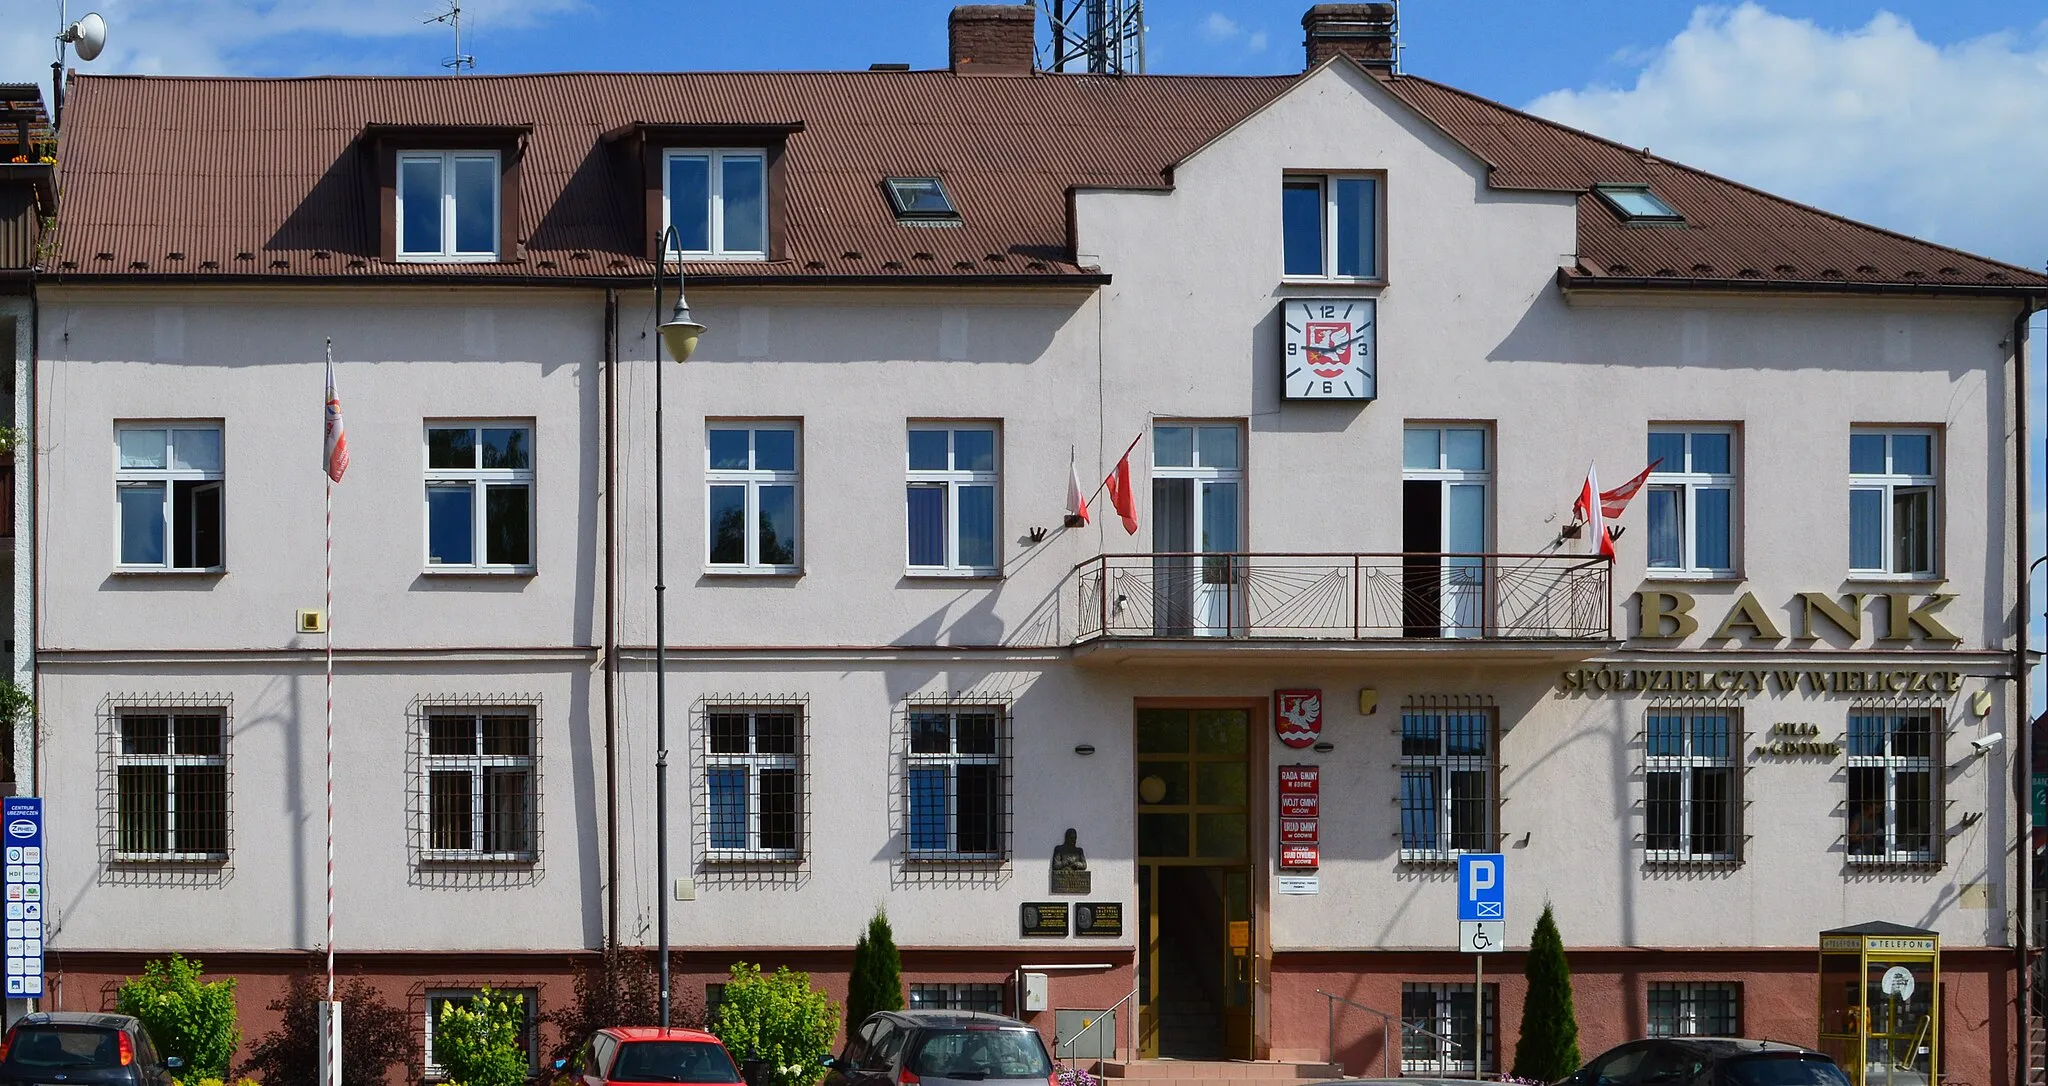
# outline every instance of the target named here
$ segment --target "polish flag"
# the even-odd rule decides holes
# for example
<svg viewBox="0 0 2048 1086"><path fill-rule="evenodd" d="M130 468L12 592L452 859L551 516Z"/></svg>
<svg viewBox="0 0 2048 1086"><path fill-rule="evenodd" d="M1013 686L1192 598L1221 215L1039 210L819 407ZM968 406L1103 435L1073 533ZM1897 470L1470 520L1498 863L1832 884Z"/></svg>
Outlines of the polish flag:
<svg viewBox="0 0 2048 1086"><path fill-rule="evenodd" d="M333 482L340 482L349 464L349 456L342 413L335 385L334 369L330 350L326 365L325 419L323 469Z"/></svg>
<svg viewBox="0 0 2048 1086"><path fill-rule="evenodd" d="M1660 458L1651 462L1643 471L1626 483L1611 490L1602 492L1600 496L1604 519L1618 520L1629 502L1644 484L1648 477L1662 462Z"/></svg>
<svg viewBox="0 0 2048 1086"><path fill-rule="evenodd" d="M1119 515L1128 534L1134 535L1138 529L1138 523L1135 500L1130 477L1129 450L1127 450L1112 473L1106 478L1104 483L1113 507Z"/></svg>
<svg viewBox="0 0 2048 1086"><path fill-rule="evenodd" d="M1579 523L1590 531L1598 543L1598 553L1612 560L1616 555L1613 541L1607 532L1604 495L1599 489L1595 467L1589 463L1588 475L1574 506L1574 514Z"/></svg>
<svg viewBox="0 0 2048 1086"><path fill-rule="evenodd" d="M1066 513L1069 519L1077 519L1082 526L1090 522L1090 513L1078 474L1077 467L1070 458L1070 482Z"/></svg>

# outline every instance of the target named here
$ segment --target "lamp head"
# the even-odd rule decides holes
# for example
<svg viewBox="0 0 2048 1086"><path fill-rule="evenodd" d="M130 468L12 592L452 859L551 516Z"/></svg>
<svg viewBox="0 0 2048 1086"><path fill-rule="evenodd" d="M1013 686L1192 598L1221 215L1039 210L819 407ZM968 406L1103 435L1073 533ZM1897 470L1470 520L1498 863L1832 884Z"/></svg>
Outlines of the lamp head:
<svg viewBox="0 0 2048 1086"><path fill-rule="evenodd" d="M705 330L705 326L693 320L686 301L679 295L674 311L668 320L659 326L659 332L671 355L677 362L687 362L696 348L698 340Z"/></svg>

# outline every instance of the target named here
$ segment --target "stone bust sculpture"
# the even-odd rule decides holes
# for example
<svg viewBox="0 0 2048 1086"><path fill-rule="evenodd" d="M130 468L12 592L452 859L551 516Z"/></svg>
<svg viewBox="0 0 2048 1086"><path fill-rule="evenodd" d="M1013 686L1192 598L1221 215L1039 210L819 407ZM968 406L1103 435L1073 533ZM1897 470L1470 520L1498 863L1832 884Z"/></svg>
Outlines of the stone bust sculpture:
<svg viewBox="0 0 2048 1086"><path fill-rule="evenodd" d="M1063 843L1055 847L1052 857L1051 866L1054 871L1075 871L1084 872L1088 870L1084 851L1077 843L1077 831L1073 828L1069 828L1065 831Z"/></svg>

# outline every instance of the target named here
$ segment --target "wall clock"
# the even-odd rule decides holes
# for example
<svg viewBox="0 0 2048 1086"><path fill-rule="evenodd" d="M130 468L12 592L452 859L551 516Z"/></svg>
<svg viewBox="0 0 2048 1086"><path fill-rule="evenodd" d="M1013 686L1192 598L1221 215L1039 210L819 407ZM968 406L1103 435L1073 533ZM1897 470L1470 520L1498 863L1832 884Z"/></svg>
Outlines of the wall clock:
<svg viewBox="0 0 2048 1086"><path fill-rule="evenodd" d="M1285 399L1370 400L1376 398L1376 302L1372 299L1352 298L1344 299L1289 299L1282 304L1282 394Z"/></svg>

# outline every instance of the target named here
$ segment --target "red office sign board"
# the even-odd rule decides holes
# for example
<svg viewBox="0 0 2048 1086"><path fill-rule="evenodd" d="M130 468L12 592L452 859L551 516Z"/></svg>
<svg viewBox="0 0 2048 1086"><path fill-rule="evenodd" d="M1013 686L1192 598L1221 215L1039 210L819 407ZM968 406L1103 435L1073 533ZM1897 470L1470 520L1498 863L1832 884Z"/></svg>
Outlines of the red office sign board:
<svg viewBox="0 0 2048 1086"><path fill-rule="evenodd" d="M1310 844L1305 845L1287 845L1282 847L1279 866L1284 869L1313 869L1319 866L1318 846Z"/></svg>
<svg viewBox="0 0 2048 1086"><path fill-rule="evenodd" d="M1319 766L1311 765L1289 765L1279 767L1279 785L1281 793L1314 794L1319 791Z"/></svg>
<svg viewBox="0 0 2048 1086"><path fill-rule="evenodd" d="M1306 795L1282 794L1280 798L1280 814L1283 819L1316 818L1319 813L1319 796L1312 794Z"/></svg>
<svg viewBox="0 0 2048 1086"><path fill-rule="evenodd" d="M1280 838L1283 843L1315 843L1319 840L1318 827L1318 820L1313 818L1301 819L1282 818Z"/></svg>

